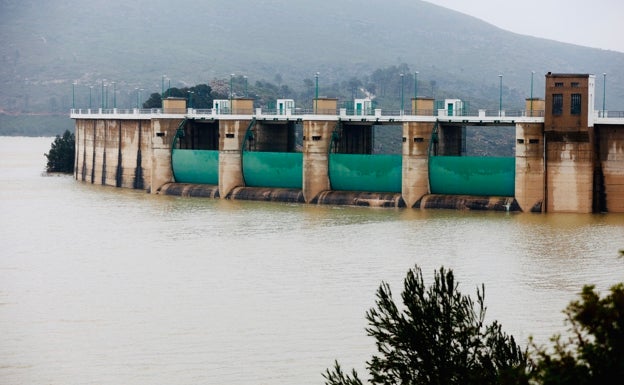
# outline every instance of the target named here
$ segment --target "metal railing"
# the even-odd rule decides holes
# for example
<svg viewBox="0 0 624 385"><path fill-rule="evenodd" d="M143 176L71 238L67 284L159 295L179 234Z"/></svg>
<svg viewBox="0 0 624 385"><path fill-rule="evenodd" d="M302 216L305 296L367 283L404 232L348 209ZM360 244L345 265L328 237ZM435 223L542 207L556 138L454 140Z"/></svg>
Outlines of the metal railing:
<svg viewBox="0 0 624 385"><path fill-rule="evenodd" d="M128 115L151 114L163 114L162 109L120 109L115 108L113 109L103 109L101 108L85 109L79 108L81 109L71 109L69 114L86 115ZM184 113L187 111L185 110L179 113Z"/></svg>
<svg viewBox="0 0 624 385"><path fill-rule="evenodd" d="M127 109L80 108L70 110L71 116L104 116L119 115L123 116L140 115L156 115L167 114L225 116L229 115L272 116L288 116L321 115L344 117L391 117L414 116L449 117L473 117L496 118L533 117L540 118L544 117L544 110L488 110L484 109L472 110L459 110L449 111L444 109L434 110L428 110L420 109L415 111L411 110L381 109L370 109L359 111L345 108L329 109L322 109L315 112L313 109L299 108L286 109L282 110L260 108L231 110L227 108L191 109L171 109L164 111L160 108L142 109L135 108ZM593 110L594 118L624 119L624 111L613 111Z"/></svg>
<svg viewBox="0 0 624 385"><path fill-rule="evenodd" d="M624 118L624 111L615 111L601 110L598 110L594 111L594 116L598 118Z"/></svg>

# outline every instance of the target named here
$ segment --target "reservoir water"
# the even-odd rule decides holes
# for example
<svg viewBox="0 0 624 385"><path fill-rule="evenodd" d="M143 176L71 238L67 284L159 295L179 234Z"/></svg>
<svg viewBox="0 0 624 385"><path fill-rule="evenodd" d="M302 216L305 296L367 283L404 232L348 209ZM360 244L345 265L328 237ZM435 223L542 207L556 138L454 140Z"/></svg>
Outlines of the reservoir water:
<svg viewBox="0 0 624 385"><path fill-rule="evenodd" d="M391 284L395 298L399 298L405 273L416 264L422 268L427 282L441 265L453 270L463 293L474 296L477 285L485 284L489 320L496 320L524 346L530 336L545 344L552 334L566 331L562 311L585 284L593 283L603 293L615 282L624 281L624 259L618 257L618 250L624 248L624 214L577 215L573 214L522 214L317 206L158 196L132 190L90 185L66 176L44 175L45 157L53 138L0 138L0 384L221 384L311 385L324 383L321 373L337 358L345 369L355 368L366 379L365 362L374 352L374 341L365 335L365 311L374 305L375 292L382 280Z"/></svg>

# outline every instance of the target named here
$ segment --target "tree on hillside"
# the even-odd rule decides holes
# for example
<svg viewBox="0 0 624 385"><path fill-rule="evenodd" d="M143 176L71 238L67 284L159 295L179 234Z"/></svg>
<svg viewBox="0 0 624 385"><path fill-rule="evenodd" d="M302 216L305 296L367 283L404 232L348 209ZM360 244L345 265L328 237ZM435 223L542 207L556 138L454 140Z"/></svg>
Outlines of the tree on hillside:
<svg viewBox="0 0 624 385"><path fill-rule="evenodd" d="M389 285L383 282L377 292L376 306L367 312L366 317L369 325L366 330L368 335L375 338L378 352L367 364L372 384L528 384L526 374L528 360L522 348L517 345L513 337L503 333L501 327L496 321L489 325L485 325L484 287L478 288L476 305L471 298L460 293L452 271L442 268L434 274L434 283L428 288L424 285L421 269L417 266L406 274L402 296L403 310L394 302ZM323 375L327 385L358 385L363 384L354 370L349 375L343 372L337 361L333 369L327 369Z"/></svg>
<svg viewBox="0 0 624 385"><path fill-rule="evenodd" d="M192 87L175 88L175 87L167 89L165 95L169 97L185 98L189 107L200 109L212 108L212 101L213 99L211 87L205 84L199 84ZM162 108L162 101L160 93L152 93L149 99L143 103L143 108L149 109L152 108Z"/></svg>
<svg viewBox="0 0 624 385"><path fill-rule="evenodd" d="M157 108L161 108L162 107L162 103L161 94L159 93L152 93L148 99L143 103L142 108L147 109Z"/></svg>
<svg viewBox="0 0 624 385"><path fill-rule="evenodd" d="M74 171L75 149L75 137L73 133L68 130L66 130L62 136L57 135L51 146L49 153L43 155L47 158L47 163L46 168L47 172L56 172L71 173Z"/></svg>

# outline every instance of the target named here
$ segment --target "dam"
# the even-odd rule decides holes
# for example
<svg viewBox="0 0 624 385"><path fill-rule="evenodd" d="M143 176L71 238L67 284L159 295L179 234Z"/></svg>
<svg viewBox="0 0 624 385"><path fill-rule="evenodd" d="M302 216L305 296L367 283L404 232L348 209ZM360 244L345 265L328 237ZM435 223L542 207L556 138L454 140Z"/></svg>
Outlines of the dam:
<svg viewBox="0 0 624 385"><path fill-rule="evenodd" d="M215 101L214 108L203 110L188 108L185 99L168 98L163 100L163 108L150 110L73 109L70 117L75 120L76 152L74 174L77 180L89 183L143 190L156 194L210 197L217 199L244 199L321 204L338 204L382 207L480 209L532 212L624 212L624 114L608 114L594 109L595 76L587 74L546 74L545 99L527 98L525 111L511 113L500 110L493 114L481 109L471 116L449 100L440 109L431 98L412 98L411 109L388 114L365 103L357 103L351 108L338 108L338 99L316 97L311 111L296 109L286 101L278 101L276 109L255 108L253 99L243 98ZM465 155L465 128L470 126L489 127L511 127L515 129L515 155L510 157L478 157ZM382 154L375 150L375 134L381 130L393 130L400 154Z"/></svg>

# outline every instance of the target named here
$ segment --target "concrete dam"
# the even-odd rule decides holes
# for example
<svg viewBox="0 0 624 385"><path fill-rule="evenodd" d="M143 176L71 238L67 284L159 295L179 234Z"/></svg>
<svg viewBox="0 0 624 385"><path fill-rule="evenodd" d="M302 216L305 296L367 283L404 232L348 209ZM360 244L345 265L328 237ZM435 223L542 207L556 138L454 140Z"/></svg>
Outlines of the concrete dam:
<svg viewBox="0 0 624 385"><path fill-rule="evenodd" d="M383 207L474 209L537 212L624 212L624 115L613 117L594 109L594 76L585 74L546 74L545 99L527 99L526 111L511 114L501 110L492 115L483 110L471 117L447 100L443 109L434 109L434 99L413 97L410 110L388 115L357 100L353 109L338 108L338 99L315 98L313 111L304 112L293 108L289 101L278 101L278 108L270 111L254 108L254 100L243 98L215 101L214 108L206 110L187 108L185 99L163 99L163 108L154 110L73 109L70 116L75 120L76 152L75 178L82 182L143 190L156 194L323 204L336 204ZM515 127L515 157L478 157L464 155L465 129L469 126ZM374 151L375 131L391 128L397 132L400 154L381 154Z"/></svg>

